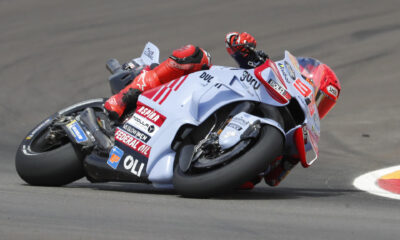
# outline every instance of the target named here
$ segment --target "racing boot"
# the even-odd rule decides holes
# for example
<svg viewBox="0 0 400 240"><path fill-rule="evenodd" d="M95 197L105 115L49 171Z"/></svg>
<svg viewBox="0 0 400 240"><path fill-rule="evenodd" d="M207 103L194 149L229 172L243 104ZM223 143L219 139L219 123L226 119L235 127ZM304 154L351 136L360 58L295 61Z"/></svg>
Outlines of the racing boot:
<svg viewBox="0 0 400 240"><path fill-rule="evenodd" d="M278 163L271 171L267 173L264 177L265 182L270 186L277 186L289 173L297 164L300 160L296 158L285 157L280 161L276 163Z"/></svg>
<svg viewBox="0 0 400 240"><path fill-rule="evenodd" d="M133 80L133 82L128 85L122 90L108 99L105 103L104 106L110 114L110 118L115 120L121 117L126 110L133 110L136 106L137 99L140 94L145 91L151 89L187 74L201 70L209 69L211 65L211 57L206 51L198 47L191 45L187 45L179 49L175 50L169 58L153 69L148 71L144 71Z"/></svg>

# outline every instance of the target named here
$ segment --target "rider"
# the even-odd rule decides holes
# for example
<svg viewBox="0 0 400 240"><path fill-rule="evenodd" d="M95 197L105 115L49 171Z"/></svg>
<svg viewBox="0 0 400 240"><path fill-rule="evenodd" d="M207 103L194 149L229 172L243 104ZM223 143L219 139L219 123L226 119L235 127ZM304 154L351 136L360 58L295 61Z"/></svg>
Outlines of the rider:
<svg viewBox="0 0 400 240"><path fill-rule="evenodd" d="M209 69L211 66L211 57L208 52L201 48L193 45L187 45L174 51L170 57L155 68L145 70L134 79L135 80L118 93L109 98L105 103L104 107L108 110L111 118L116 119L120 118L127 109L130 110L135 108L138 96L143 92L183 76L197 71ZM256 57L253 51L250 51L249 48L256 48L256 41L253 36L245 32L240 33L236 32L229 32L226 36L225 40L228 53L236 60L241 68L253 68L261 64ZM260 50L258 54L267 57L267 55Z"/></svg>
<svg viewBox="0 0 400 240"><path fill-rule="evenodd" d="M110 118L115 119L119 119L125 111L133 110L136 106L136 103L140 94L145 91L151 89L180 77L197 71L209 69L211 66L211 57L208 52L201 48L193 45L187 45L179 49L174 50L171 56L159 65L152 69L146 69L140 74L128 85L118 93L109 98L105 103L104 106L110 114ZM259 59L267 59L269 56L262 51L255 52L256 42L255 38L251 35L245 32L229 32L225 38L226 48L228 52L237 62L241 68L249 69L257 67L264 62ZM284 161L277 161L277 166L268 174L264 177L268 185L276 186L299 161L295 161L289 168L278 166L284 164ZM261 178L257 178L252 181L247 182L240 187L242 189L252 189L254 185L260 182Z"/></svg>

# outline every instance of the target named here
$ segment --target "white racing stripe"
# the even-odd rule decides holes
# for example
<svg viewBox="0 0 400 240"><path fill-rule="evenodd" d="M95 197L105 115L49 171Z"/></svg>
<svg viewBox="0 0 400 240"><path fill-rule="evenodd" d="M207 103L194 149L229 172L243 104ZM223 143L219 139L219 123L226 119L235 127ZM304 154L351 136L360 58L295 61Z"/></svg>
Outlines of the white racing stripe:
<svg viewBox="0 0 400 240"><path fill-rule="evenodd" d="M357 188L364 191L368 192L368 193L384 197L400 200L400 195L392 193L381 188L377 185L377 182L379 178L387 174L400 170L400 164L399 166L395 166L370 172L369 172L358 177L354 180L353 185Z"/></svg>

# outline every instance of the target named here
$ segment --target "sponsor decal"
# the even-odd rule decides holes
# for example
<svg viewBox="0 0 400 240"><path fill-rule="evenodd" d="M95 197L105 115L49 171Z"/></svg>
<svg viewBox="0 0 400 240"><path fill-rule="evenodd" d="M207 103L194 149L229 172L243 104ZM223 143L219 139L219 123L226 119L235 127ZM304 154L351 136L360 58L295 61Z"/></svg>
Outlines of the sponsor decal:
<svg viewBox="0 0 400 240"><path fill-rule="evenodd" d="M136 113L128 120L128 122L127 123L132 126L138 129L143 132L152 137L158 131L159 127L152 122L146 118Z"/></svg>
<svg viewBox="0 0 400 240"><path fill-rule="evenodd" d="M139 153L148 158L151 150L151 147L137 139L128 133L123 130L119 128L118 127L115 133L115 140L120 142L129 147L135 151Z"/></svg>
<svg viewBox="0 0 400 240"><path fill-rule="evenodd" d="M244 119L241 117L236 117L232 118L231 122L233 122L243 127L248 125L251 123L248 120Z"/></svg>
<svg viewBox="0 0 400 240"><path fill-rule="evenodd" d="M282 74L284 77L285 80L289 85L290 83L289 79L286 73L286 71L283 64L281 63L278 64L278 65L280 69Z"/></svg>
<svg viewBox="0 0 400 240"><path fill-rule="evenodd" d="M147 86L145 81L147 73L148 72L143 72L143 73L139 75L139 78L136 84L143 93L145 87Z"/></svg>
<svg viewBox="0 0 400 240"><path fill-rule="evenodd" d="M116 146L115 146L111 149L107 163L108 165L114 169L117 169L119 163L124 153L125 152Z"/></svg>
<svg viewBox="0 0 400 240"><path fill-rule="evenodd" d="M330 85L327 87L327 91L335 97L337 98L338 96L338 92L337 88L333 87L335 86Z"/></svg>
<svg viewBox="0 0 400 240"><path fill-rule="evenodd" d="M144 54L146 56L152 60L154 60L154 51L152 51L149 47L145 49Z"/></svg>
<svg viewBox="0 0 400 240"><path fill-rule="evenodd" d="M131 134L136 138L137 138L143 142L147 143L151 137L150 136L146 134L134 127L126 123L126 124L123 125L123 129L127 131L127 132Z"/></svg>
<svg viewBox="0 0 400 240"><path fill-rule="evenodd" d="M124 168L129 171L133 174L139 177L141 177L141 175L145 165L144 163L140 163L138 159L136 159L130 155L126 156L123 163Z"/></svg>
<svg viewBox="0 0 400 240"><path fill-rule="evenodd" d="M242 131L240 130L244 129L240 126L234 123L230 123L226 126L232 128L238 131Z"/></svg>
<svg viewBox="0 0 400 240"><path fill-rule="evenodd" d="M315 88L315 86L313 80L310 78L305 78L305 79L309 84Z"/></svg>
<svg viewBox="0 0 400 240"><path fill-rule="evenodd" d="M294 82L293 86L294 84L294 86L299 92L301 94L305 97L309 96L312 92L312 90L304 83L299 79L298 79Z"/></svg>
<svg viewBox="0 0 400 240"><path fill-rule="evenodd" d="M253 89L257 90L260 86L260 82L253 77L248 71L244 71L242 76L238 79L240 79L240 81L248 83L249 85L253 87Z"/></svg>
<svg viewBox="0 0 400 240"><path fill-rule="evenodd" d="M67 127L70 131L74 137L77 143L79 143L87 141L88 139L86 135L83 130L79 124L76 120L73 120L72 122L66 125Z"/></svg>
<svg viewBox="0 0 400 240"><path fill-rule="evenodd" d="M284 88L279 84L274 81L275 80L270 79L268 82L269 85L280 94L283 96L286 96L287 93L285 88Z"/></svg>
<svg viewBox="0 0 400 240"><path fill-rule="evenodd" d="M164 122L166 118L166 117L161 114L155 110L139 102L136 111L136 113L150 121L160 127Z"/></svg>
<svg viewBox="0 0 400 240"><path fill-rule="evenodd" d="M215 77L213 76L212 75L205 72L203 72L200 76L200 78L209 83L211 82L211 80Z"/></svg>
<svg viewBox="0 0 400 240"><path fill-rule="evenodd" d="M285 65L290 77L294 80L295 80L296 76L294 71L292 67L289 63L285 61L285 63L284 61Z"/></svg>

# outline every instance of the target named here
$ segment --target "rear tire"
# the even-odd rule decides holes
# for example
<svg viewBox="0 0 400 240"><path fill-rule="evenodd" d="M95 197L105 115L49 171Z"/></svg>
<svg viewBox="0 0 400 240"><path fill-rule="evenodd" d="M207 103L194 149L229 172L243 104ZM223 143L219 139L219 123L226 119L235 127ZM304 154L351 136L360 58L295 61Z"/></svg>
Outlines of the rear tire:
<svg viewBox="0 0 400 240"><path fill-rule="evenodd" d="M30 185L53 186L59 186L67 184L84 177L84 172L81 160L71 143L67 143L67 144L53 150L47 152L35 153L30 152L27 150L28 146L23 144L18 149L16 157L16 166L17 172L22 179Z"/></svg>
<svg viewBox="0 0 400 240"><path fill-rule="evenodd" d="M43 134L49 127L53 119L61 114L64 115L68 115L79 112L88 107L101 108L105 100L106 99L94 99L78 103L54 114L39 124L35 129L30 132L20 145L17 151L15 160L16 168L18 175L26 182L31 185L52 186L59 186L71 183L85 176L82 162L83 154L76 149L69 141L63 141L62 144L48 150L42 150L35 146L40 141Z"/></svg>
<svg viewBox="0 0 400 240"><path fill-rule="evenodd" d="M185 173L180 169L179 164L176 164L174 170L173 183L175 188L180 195L187 197L194 197L199 198L208 197L224 191L232 189L247 181L252 179L267 169L268 164L281 154L283 150L284 140L282 133L277 129L269 125L263 125L259 138L249 150L229 163L221 167L204 173L196 174Z"/></svg>

